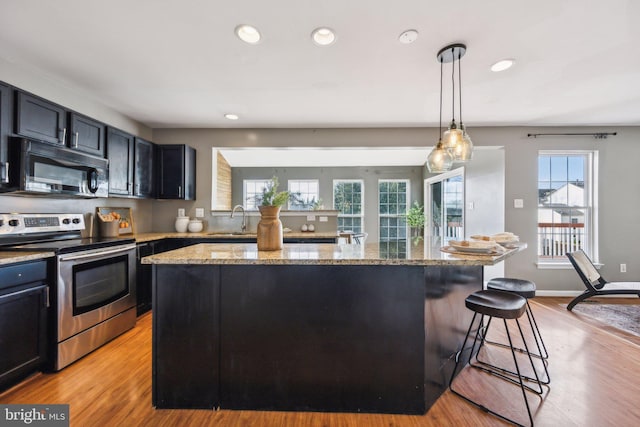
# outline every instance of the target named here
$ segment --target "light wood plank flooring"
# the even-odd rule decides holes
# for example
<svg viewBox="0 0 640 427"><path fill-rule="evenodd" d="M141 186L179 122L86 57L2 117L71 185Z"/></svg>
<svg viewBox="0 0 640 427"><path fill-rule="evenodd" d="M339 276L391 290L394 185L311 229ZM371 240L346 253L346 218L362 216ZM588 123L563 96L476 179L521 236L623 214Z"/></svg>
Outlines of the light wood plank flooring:
<svg viewBox="0 0 640 427"><path fill-rule="evenodd" d="M447 391L424 416L250 411L156 410L151 407L151 314L140 317L135 328L58 373L36 375L0 395L0 403L70 403L71 426L293 426L297 427L372 426L483 426L506 425L501 421L484 413ZM532 394L529 398L537 426L640 426L640 338L608 327L588 318L568 312L559 305L569 300L558 298L538 298L532 304L550 354L549 369L552 381L541 399ZM467 368L459 376L460 387L471 392L479 392L490 401L494 409L503 410L525 422L526 418L520 390L500 380ZM607 299L607 303L614 302L640 304L638 299Z"/></svg>

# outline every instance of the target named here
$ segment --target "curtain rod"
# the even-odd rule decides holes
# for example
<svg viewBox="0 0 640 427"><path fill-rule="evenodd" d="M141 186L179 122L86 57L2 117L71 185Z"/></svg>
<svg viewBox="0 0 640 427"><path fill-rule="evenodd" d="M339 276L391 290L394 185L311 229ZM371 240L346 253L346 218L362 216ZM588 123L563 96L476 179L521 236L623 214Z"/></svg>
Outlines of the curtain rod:
<svg viewBox="0 0 640 427"><path fill-rule="evenodd" d="M527 134L527 137L531 137L536 138L539 136L592 136L596 139L605 139L609 136L616 136L618 132L601 132L599 133L540 133L530 134L532 133Z"/></svg>

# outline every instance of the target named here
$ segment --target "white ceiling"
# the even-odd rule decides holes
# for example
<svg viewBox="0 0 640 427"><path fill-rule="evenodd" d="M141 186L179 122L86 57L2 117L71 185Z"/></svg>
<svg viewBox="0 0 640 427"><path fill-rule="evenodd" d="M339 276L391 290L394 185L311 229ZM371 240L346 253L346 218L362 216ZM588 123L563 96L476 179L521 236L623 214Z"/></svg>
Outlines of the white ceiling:
<svg viewBox="0 0 640 427"><path fill-rule="evenodd" d="M325 0L314 2L299 0L250 0L225 2L209 0L55 0L0 0L0 58L42 75L152 127L374 127L431 126L438 124L439 64L435 57L440 48L453 42L464 42L469 49L462 62L464 120L469 127L495 125L640 125L640 0L548 0L526 1L504 0L481 1L467 0ZM235 38L234 27L244 22L258 27L265 38L257 45L248 45ZM322 48L311 43L310 32L321 25L335 29L338 41ZM506 57L516 58L516 66L502 73L491 73L489 65ZM420 35L414 44L400 44L397 37L406 29L416 29ZM451 119L450 89L445 85L444 122ZM228 111L241 116L235 123L222 118ZM445 68L445 84L449 83L450 65Z"/></svg>

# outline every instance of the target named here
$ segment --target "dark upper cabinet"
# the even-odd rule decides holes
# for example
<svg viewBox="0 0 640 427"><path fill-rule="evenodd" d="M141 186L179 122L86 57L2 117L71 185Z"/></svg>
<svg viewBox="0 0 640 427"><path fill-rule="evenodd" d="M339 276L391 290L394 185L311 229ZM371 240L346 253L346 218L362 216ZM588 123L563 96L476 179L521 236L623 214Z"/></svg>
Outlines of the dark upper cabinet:
<svg viewBox="0 0 640 427"><path fill-rule="evenodd" d="M134 152L134 136L130 134L115 128L107 127L107 157L109 161L109 194L120 196L133 196L133 174Z"/></svg>
<svg viewBox="0 0 640 427"><path fill-rule="evenodd" d="M135 137L134 164L134 196L138 197L149 198L155 197L155 179L154 170L155 148L155 144L141 138Z"/></svg>
<svg viewBox="0 0 640 427"><path fill-rule="evenodd" d="M196 194L196 154L194 148L184 145L157 145L158 159L157 165L158 169L158 198L163 199L172 199L195 200Z"/></svg>
<svg viewBox="0 0 640 427"><path fill-rule="evenodd" d="M8 184L9 180L8 174L9 170L8 155L8 137L10 133L10 126L12 110L11 109L12 104L11 102L12 92L10 86L1 82L0 83L0 186Z"/></svg>
<svg viewBox="0 0 640 427"><path fill-rule="evenodd" d="M105 124L75 112L69 112L69 127L68 144L70 148L74 149L98 156L105 157Z"/></svg>
<svg viewBox="0 0 640 427"><path fill-rule="evenodd" d="M65 144L67 129L66 117L67 111L61 106L41 98L21 91L16 91L15 133L21 136L51 143Z"/></svg>

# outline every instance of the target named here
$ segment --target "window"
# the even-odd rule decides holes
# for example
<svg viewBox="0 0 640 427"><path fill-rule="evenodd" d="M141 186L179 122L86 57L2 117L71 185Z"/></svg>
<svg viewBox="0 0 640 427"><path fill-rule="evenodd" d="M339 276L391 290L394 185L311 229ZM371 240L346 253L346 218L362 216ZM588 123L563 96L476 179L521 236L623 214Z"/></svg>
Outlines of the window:
<svg viewBox="0 0 640 427"><path fill-rule="evenodd" d="M312 210L315 206L319 204L319 185L318 180L288 180L288 191L292 194L296 194L295 200L289 201L289 209L294 210Z"/></svg>
<svg viewBox="0 0 640 427"><path fill-rule="evenodd" d="M597 214L594 210L596 195L595 174L597 163L597 152L589 151L540 151L538 157L538 253L538 260L542 262L551 261L566 261L565 253L582 249L597 263L597 253L595 219Z"/></svg>
<svg viewBox="0 0 640 427"><path fill-rule="evenodd" d="M425 225L425 230L428 236L438 236L447 239L455 239L460 240L464 239L465 172L464 167L460 167L451 171L429 178L425 180L425 202L431 217Z"/></svg>
<svg viewBox="0 0 640 427"><path fill-rule="evenodd" d="M243 180L243 195L244 205L247 210L258 210L256 197L262 194L264 189L270 184L271 180L269 179L259 179L255 180Z"/></svg>
<svg viewBox="0 0 640 427"><path fill-rule="evenodd" d="M385 254L401 257L406 256L407 227L406 218L406 213L408 209L409 191L409 180L379 180L378 184L379 236L380 246Z"/></svg>
<svg viewBox="0 0 640 427"><path fill-rule="evenodd" d="M333 208L339 211L338 218L338 229L342 231L348 230L357 233L363 232L363 219L364 213L363 209L364 203L364 184L362 180L333 180Z"/></svg>

